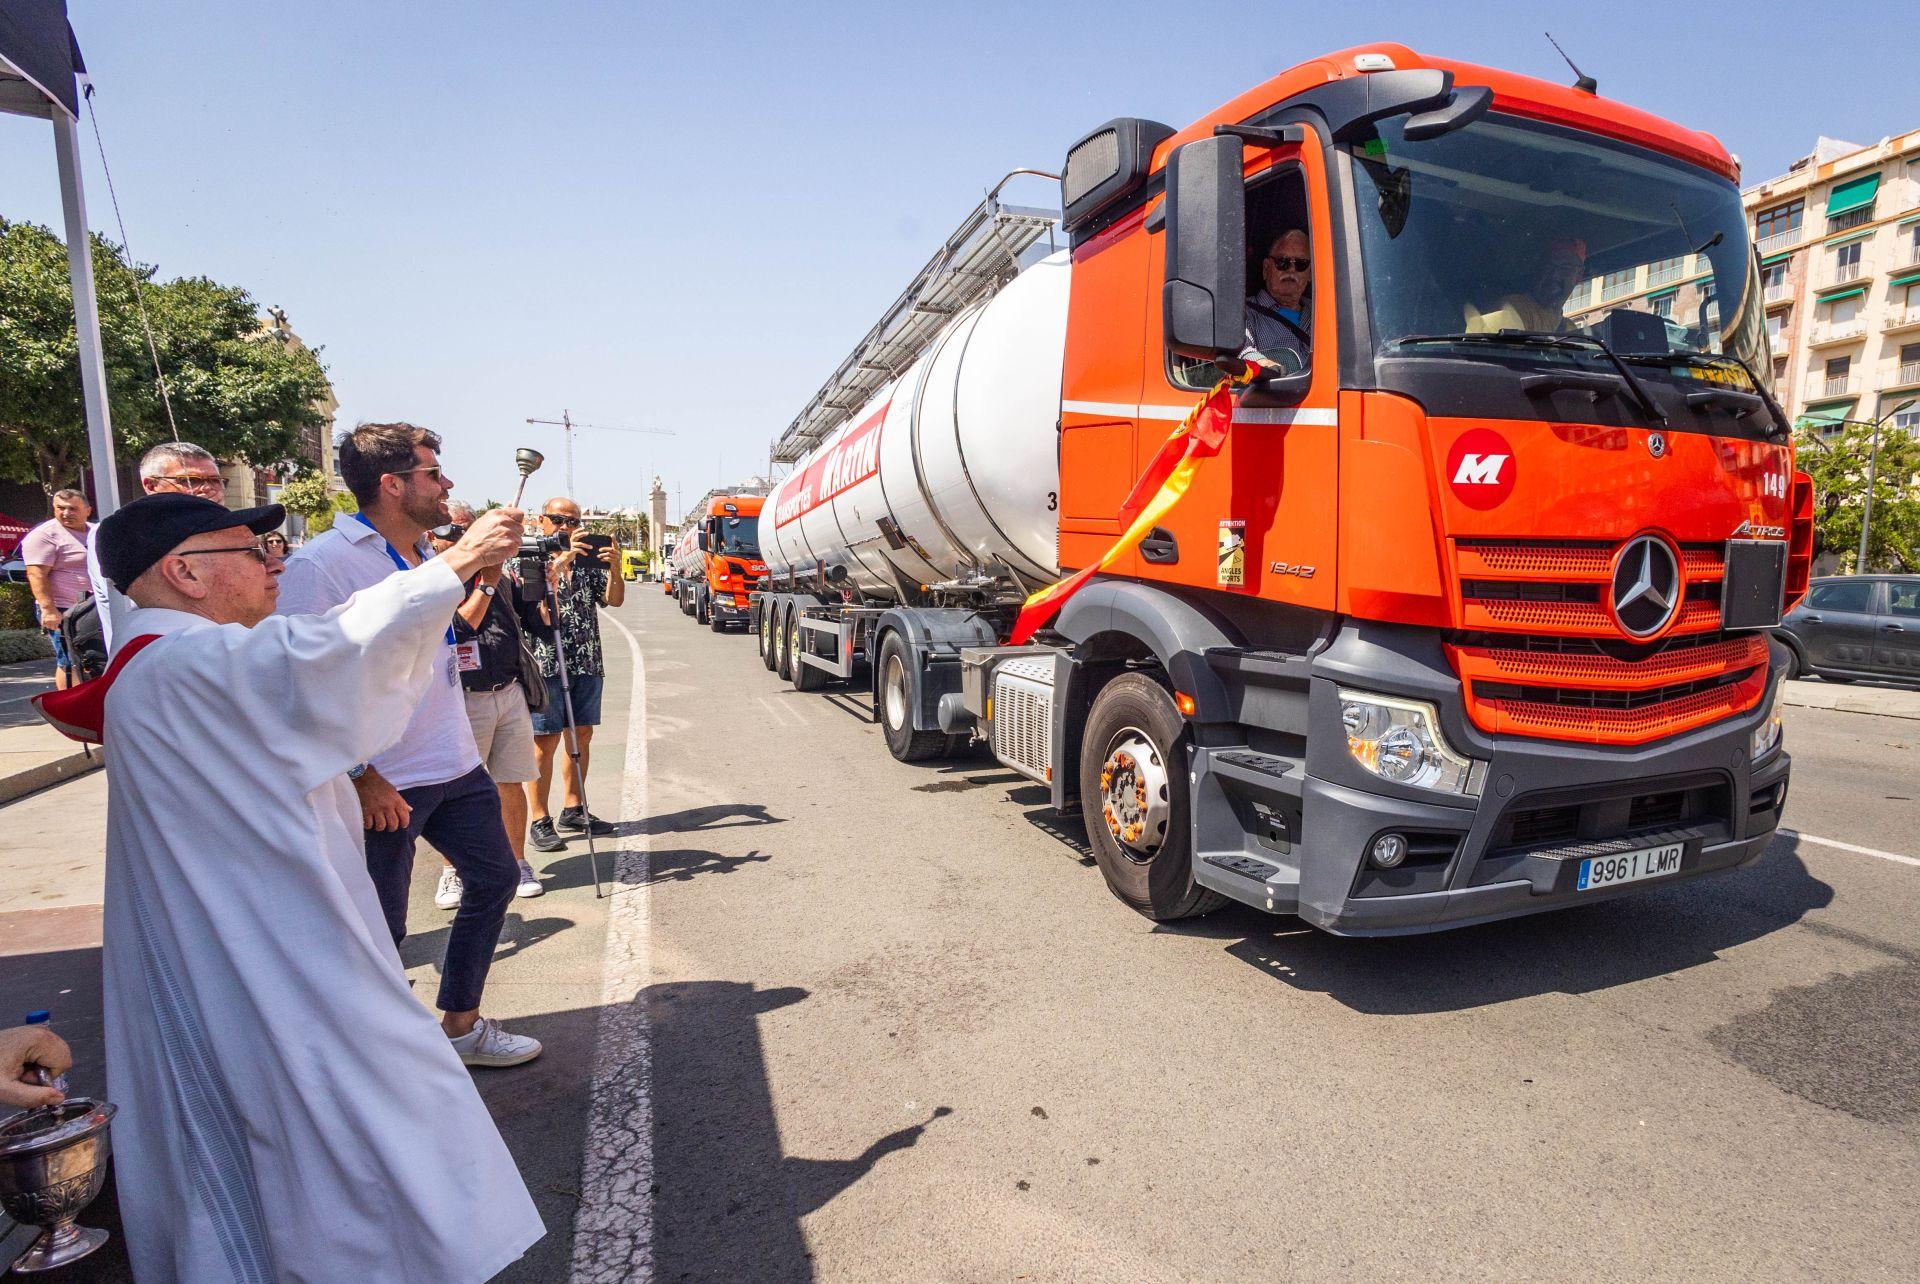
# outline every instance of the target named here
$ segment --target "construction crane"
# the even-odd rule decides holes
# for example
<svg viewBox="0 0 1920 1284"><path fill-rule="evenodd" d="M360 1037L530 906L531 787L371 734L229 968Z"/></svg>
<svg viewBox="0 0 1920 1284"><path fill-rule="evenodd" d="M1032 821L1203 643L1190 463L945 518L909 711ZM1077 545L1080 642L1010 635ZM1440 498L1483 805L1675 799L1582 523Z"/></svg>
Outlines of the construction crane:
<svg viewBox="0 0 1920 1284"><path fill-rule="evenodd" d="M564 409L560 421L528 417L525 422L531 425L559 426L563 428L564 455L567 494L575 499L573 460L573 432L578 429L585 429L654 435L676 435L673 430L641 427L601 425L575 422L571 420L569 411Z"/></svg>

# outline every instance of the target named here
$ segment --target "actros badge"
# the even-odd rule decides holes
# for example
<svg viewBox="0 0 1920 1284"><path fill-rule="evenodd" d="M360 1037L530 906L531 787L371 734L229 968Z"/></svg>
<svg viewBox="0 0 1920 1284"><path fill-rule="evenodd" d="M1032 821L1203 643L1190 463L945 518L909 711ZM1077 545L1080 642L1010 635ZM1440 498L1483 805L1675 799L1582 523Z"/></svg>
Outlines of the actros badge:
<svg viewBox="0 0 1920 1284"><path fill-rule="evenodd" d="M1453 493L1461 502L1474 509L1490 509L1504 502L1513 490L1517 469L1512 449L1504 437L1491 429L1477 428L1464 433L1454 442L1446 461L1446 475Z"/></svg>

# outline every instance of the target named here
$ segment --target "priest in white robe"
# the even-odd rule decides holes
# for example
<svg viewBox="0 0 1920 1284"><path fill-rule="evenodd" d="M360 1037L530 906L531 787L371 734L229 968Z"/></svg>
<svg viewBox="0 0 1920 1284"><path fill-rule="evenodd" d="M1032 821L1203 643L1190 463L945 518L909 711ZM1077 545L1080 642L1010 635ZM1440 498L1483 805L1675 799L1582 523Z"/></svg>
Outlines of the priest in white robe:
<svg viewBox="0 0 1920 1284"><path fill-rule="evenodd" d="M366 870L359 799L343 773L397 740L430 681L465 578L518 548L521 514L495 509L443 556L362 592L324 616L273 616L279 561L256 546L256 535L280 524L280 506L234 512L193 496L166 493L136 500L102 524L102 566L137 606L120 623L121 649L104 698L104 742L109 782L104 968L108 1093L121 1109L113 1130L120 1207L139 1281L480 1281L516 1261L544 1229L488 1110L435 1019L411 992Z"/></svg>

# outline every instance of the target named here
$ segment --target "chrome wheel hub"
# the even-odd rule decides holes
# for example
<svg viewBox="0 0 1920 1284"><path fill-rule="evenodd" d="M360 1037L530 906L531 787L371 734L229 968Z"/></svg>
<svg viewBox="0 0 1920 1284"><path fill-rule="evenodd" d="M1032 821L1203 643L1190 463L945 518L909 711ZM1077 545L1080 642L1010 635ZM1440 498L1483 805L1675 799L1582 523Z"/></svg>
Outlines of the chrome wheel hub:
<svg viewBox="0 0 1920 1284"><path fill-rule="evenodd" d="M1166 838L1170 807L1170 793L1165 758L1142 731L1129 727L1117 734L1101 767L1100 784L1103 817L1112 835L1128 854L1146 858L1157 852Z"/></svg>
<svg viewBox="0 0 1920 1284"><path fill-rule="evenodd" d="M889 657L884 686L885 715L888 727L897 729L907 724L907 700L906 683L902 666L898 656Z"/></svg>

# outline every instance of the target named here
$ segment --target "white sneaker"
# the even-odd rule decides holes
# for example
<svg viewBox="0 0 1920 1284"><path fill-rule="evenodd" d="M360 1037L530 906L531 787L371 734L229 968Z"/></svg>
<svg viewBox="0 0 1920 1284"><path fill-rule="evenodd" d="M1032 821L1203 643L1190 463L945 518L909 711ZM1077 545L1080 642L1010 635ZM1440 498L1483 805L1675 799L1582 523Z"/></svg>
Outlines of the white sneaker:
<svg viewBox="0 0 1920 1284"><path fill-rule="evenodd" d="M434 899L435 906L442 909L457 909L463 897L463 884L457 872L452 866L443 864Z"/></svg>
<svg viewBox="0 0 1920 1284"><path fill-rule="evenodd" d="M468 1035L450 1039L451 1045L467 1066L504 1067L519 1065L537 1058L543 1050L539 1041L530 1037L509 1034L493 1019L480 1018Z"/></svg>
<svg viewBox="0 0 1920 1284"><path fill-rule="evenodd" d="M517 896L523 898L543 896L544 888L528 861L521 859L518 863L520 879L516 891Z"/></svg>

